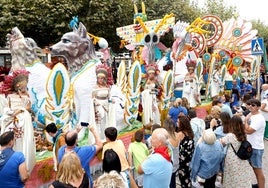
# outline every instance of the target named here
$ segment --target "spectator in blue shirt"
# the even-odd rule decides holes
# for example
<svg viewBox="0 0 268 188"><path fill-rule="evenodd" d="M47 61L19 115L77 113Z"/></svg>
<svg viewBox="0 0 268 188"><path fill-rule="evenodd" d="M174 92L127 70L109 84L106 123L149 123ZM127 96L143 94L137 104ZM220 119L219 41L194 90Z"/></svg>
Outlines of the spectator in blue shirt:
<svg viewBox="0 0 268 188"><path fill-rule="evenodd" d="M230 106L231 104L232 113L235 114L237 110L238 107L239 109L240 105L240 97L239 93L237 89L233 88L232 90L231 97L231 102Z"/></svg>
<svg viewBox="0 0 268 188"><path fill-rule="evenodd" d="M91 186L90 186L91 188L93 184L93 180L92 177L90 173L90 168L89 163L95 156L98 151L101 150L103 145L98 134L96 130L93 126L90 126L89 129L93 135L95 140L95 145L87 146L77 146L78 136L78 135L77 131L73 130L66 133L65 138L66 145L65 145L61 147L60 148L58 152L58 160L60 163L62 159L64 154L67 152L72 152L72 151L76 152L80 159L82 167L83 167L89 178Z"/></svg>
<svg viewBox="0 0 268 188"><path fill-rule="evenodd" d="M177 98L174 103L173 107L170 108L168 114L168 115L174 122L175 123L177 124L178 116L183 116L181 115L187 116L188 114L187 109L185 107L181 106L182 102L182 99L181 98Z"/></svg>
<svg viewBox="0 0 268 188"><path fill-rule="evenodd" d="M27 171L25 160L25 158L22 152L16 152L13 150L14 142L15 144L14 132L10 131L6 132L4 132L0 137L0 183L1 187L10 188L23 188L26 181L29 177L29 175Z"/></svg>
<svg viewBox="0 0 268 188"><path fill-rule="evenodd" d="M246 79L245 84L245 93L243 94L250 94L251 96L251 98L254 94L253 90L254 90L250 80Z"/></svg>
<svg viewBox="0 0 268 188"><path fill-rule="evenodd" d="M237 84L237 80L233 80L232 83L233 84L232 89L236 89L240 92L238 93L241 93L241 89L239 85Z"/></svg>

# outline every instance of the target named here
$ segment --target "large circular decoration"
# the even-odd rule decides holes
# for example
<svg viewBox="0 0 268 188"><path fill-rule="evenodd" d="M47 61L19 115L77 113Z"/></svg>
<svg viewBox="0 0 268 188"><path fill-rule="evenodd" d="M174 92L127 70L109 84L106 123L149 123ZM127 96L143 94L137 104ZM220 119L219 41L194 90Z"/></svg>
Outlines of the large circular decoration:
<svg viewBox="0 0 268 188"><path fill-rule="evenodd" d="M211 54L209 53L205 53L203 56L203 61L208 62L211 60Z"/></svg>
<svg viewBox="0 0 268 188"><path fill-rule="evenodd" d="M205 49L206 45L206 41L204 36L197 33L192 33L191 36L192 34L191 39L191 46L195 49L198 54L201 54Z"/></svg>
<svg viewBox="0 0 268 188"><path fill-rule="evenodd" d="M201 28L205 30L210 32L206 34L204 34L206 39L206 43L208 47L210 47L214 45L214 44L218 42L221 37L223 33L223 26L222 22L219 17L212 15L208 15L201 18L201 19L207 22L209 22L209 24L204 24Z"/></svg>
<svg viewBox="0 0 268 188"><path fill-rule="evenodd" d="M243 59L239 56L235 56L232 60L232 64L237 67L241 66L243 62Z"/></svg>

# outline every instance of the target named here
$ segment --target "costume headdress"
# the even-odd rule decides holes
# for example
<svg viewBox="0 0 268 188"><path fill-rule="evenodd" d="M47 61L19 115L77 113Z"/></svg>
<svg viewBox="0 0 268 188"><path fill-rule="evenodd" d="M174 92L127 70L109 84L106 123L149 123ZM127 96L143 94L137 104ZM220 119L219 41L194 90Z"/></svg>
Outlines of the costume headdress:
<svg viewBox="0 0 268 188"><path fill-rule="evenodd" d="M109 66L105 64L100 64L102 65L98 65L96 68L96 73L97 77L104 77L106 80L108 85L112 85L113 84L113 80L111 68Z"/></svg>
<svg viewBox="0 0 268 188"><path fill-rule="evenodd" d="M25 84L25 81L27 84L29 72L23 69L20 70L14 71L11 75L7 75L5 78L5 81L3 83L0 87L0 93L5 94L9 94L16 90L17 87L20 87L20 84Z"/></svg>
<svg viewBox="0 0 268 188"><path fill-rule="evenodd" d="M159 70L157 65L153 63L149 63L151 64L146 65L146 73L149 74L147 73L152 73L152 72L156 74L159 74Z"/></svg>
<svg viewBox="0 0 268 188"><path fill-rule="evenodd" d="M196 66L196 61L194 60L188 59L186 63L187 68L191 67L195 68Z"/></svg>

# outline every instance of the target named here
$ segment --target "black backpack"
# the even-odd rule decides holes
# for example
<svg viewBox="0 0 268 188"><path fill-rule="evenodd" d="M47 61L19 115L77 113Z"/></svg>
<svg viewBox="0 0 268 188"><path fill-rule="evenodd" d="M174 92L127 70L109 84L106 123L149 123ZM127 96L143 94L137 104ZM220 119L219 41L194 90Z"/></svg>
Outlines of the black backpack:
<svg viewBox="0 0 268 188"><path fill-rule="evenodd" d="M237 152L235 150L232 144L231 143L231 148L232 146L233 150L238 157L242 160L246 160L250 158L252 156L253 148L252 150L252 145L247 140L243 140L245 141L242 141L240 146Z"/></svg>

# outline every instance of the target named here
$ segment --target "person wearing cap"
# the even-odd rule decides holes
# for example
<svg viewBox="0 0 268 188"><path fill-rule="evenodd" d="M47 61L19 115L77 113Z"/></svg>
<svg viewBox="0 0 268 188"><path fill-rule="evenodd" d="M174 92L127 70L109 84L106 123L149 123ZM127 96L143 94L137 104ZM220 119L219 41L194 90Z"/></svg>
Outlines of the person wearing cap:
<svg viewBox="0 0 268 188"><path fill-rule="evenodd" d="M247 135L247 139L251 144L253 149L253 153L250 159L249 159L257 180L259 188L264 188L265 186L265 177L262 168L262 159L264 152L264 142L263 137L265 129L266 124L264 116L262 115L260 111L261 103L259 100L255 99L250 99L249 101L250 105L249 107L250 113L246 116L245 121L245 132Z"/></svg>
<svg viewBox="0 0 268 188"><path fill-rule="evenodd" d="M224 158L224 154L223 147L220 142L219 140L216 140L216 136L212 129L207 129L205 130L204 130L201 138L195 148L195 149L191 162L190 166L191 168L191 180L196 184L202 185L206 188L215 187L215 183L217 175L220 171L221 164Z"/></svg>
<svg viewBox="0 0 268 188"><path fill-rule="evenodd" d="M1 187L6 187L23 188L26 181L29 177L29 175L26 166L25 157L23 153L21 152L15 152L13 149L14 144L15 140L14 133L15 132L10 131L3 133L0 137L0 143L1 147L0 152L0 183Z"/></svg>

